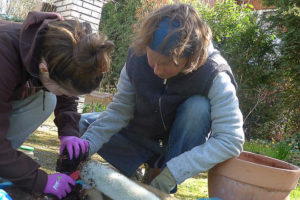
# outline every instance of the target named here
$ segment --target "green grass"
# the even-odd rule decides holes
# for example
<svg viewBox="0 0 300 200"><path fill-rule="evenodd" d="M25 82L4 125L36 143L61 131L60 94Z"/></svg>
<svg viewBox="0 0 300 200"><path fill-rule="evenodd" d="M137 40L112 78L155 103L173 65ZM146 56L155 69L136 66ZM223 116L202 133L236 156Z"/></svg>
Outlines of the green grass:
<svg viewBox="0 0 300 200"><path fill-rule="evenodd" d="M290 200L300 200L300 182L299 180L297 188L291 192L290 196Z"/></svg>
<svg viewBox="0 0 300 200"><path fill-rule="evenodd" d="M178 191L175 196L178 200L195 200L201 198L208 198L207 179L207 175L205 176L199 176L195 178L191 178L182 183L178 188ZM297 187L297 188L290 193L290 200L300 200L300 180Z"/></svg>
<svg viewBox="0 0 300 200"><path fill-rule="evenodd" d="M178 191L175 195L176 198L180 200L195 200L201 198L207 198L208 196L207 177L207 173L203 173L203 174L197 176L193 178L188 179L178 186Z"/></svg>

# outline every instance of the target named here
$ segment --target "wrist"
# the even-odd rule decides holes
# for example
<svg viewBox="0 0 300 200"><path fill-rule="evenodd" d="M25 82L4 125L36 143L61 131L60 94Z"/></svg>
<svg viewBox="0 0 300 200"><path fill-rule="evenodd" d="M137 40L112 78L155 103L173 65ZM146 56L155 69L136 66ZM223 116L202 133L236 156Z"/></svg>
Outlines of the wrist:
<svg viewBox="0 0 300 200"><path fill-rule="evenodd" d="M44 171L40 169L37 170L37 174L36 178L37 176L35 183L32 187L31 189L33 194L37 194L38 195L42 194L47 184L48 178L48 174Z"/></svg>
<svg viewBox="0 0 300 200"><path fill-rule="evenodd" d="M167 180L170 184L176 185L176 181L173 175L169 169L170 168L166 167L165 168L162 172L162 174Z"/></svg>

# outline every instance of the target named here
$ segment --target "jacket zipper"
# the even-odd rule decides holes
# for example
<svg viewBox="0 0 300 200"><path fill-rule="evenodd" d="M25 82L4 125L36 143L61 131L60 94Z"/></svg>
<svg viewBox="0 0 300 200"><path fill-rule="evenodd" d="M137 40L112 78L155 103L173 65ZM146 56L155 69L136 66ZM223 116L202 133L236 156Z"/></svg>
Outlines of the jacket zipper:
<svg viewBox="0 0 300 200"><path fill-rule="evenodd" d="M167 131L167 128L164 121L162 113L161 102L161 98L165 91L167 86L166 83L167 83L167 79L164 79L164 83L162 83L166 86L165 87L163 94L160 96L159 101L159 106L160 114L162 122L164 129L164 131Z"/></svg>

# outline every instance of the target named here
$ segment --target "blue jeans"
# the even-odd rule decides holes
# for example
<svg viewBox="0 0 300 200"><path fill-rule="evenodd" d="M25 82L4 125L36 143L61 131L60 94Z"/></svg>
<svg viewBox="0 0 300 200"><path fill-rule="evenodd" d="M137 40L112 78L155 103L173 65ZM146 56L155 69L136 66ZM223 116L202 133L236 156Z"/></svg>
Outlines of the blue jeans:
<svg viewBox="0 0 300 200"><path fill-rule="evenodd" d="M176 117L170 132L165 159L163 163L163 167L165 166L166 162L183 153L190 150L194 147L202 144L207 141L211 127L210 110L210 103L208 99L204 97L196 95L189 98L177 108L177 112ZM106 143L103 146L97 153L116 168L127 177L133 176L139 166L155 156L152 150L138 144L126 137L126 134L117 133ZM97 120L99 113L88 113L82 115L79 126L81 134L83 134L90 124Z"/></svg>

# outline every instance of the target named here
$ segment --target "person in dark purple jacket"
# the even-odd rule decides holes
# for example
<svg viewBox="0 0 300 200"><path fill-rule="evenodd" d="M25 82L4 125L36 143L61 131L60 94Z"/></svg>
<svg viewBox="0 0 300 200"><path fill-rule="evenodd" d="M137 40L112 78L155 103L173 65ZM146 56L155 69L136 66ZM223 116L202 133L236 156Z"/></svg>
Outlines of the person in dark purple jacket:
<svg viewBox="0 0 300 200"><path fill-rule="evenodd" d="M65 196L71 191L70 184L74 185L75 181L65 174L57 173L49 175L38 167L40 167L34 160L17 150L30 134L41 124L46 120L54 110L55 116L54 121L58 128L58 133L61 144L61 151L67 149L71 159L74 154L77 158L80 152L85 153L88 149L88 143L78 137L78 123L81 117L77 112L76 96L82 94L89 93L99 86L103 73L107 71L110 62L109 56L114 45L104 37L92 32L91 27L88 23L80 23L75 20L63 20L59 14L53 13L30 12L23 24L0 20L0 178L12 181L15 185L37 194L45 193L56 195L59 199Z"/></svg>

